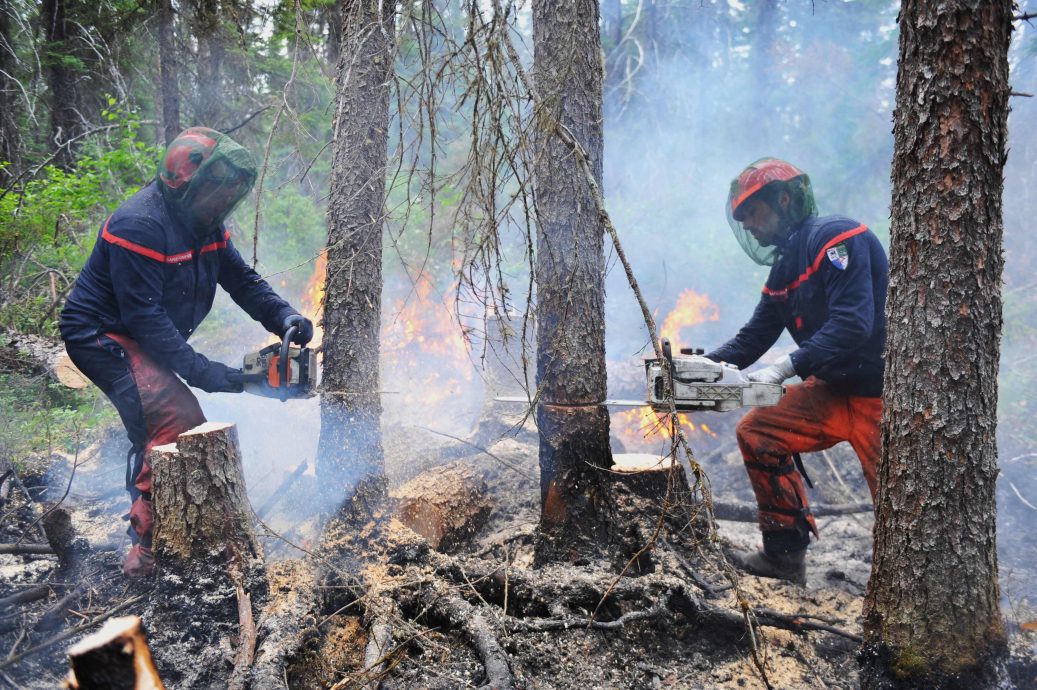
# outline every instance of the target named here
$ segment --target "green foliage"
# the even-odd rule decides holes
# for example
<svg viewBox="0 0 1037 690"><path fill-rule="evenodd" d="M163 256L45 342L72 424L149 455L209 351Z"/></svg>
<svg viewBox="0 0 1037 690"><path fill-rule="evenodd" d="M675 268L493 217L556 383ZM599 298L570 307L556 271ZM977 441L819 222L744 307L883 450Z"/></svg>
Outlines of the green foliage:
<svg viewBox="0 0 1037 690"><path fill-rule="evenodd" d="M49 164L19 189L6 192L0 202L0 279L6 288L0 307L0 322L26 332L55 333L57 302L74 280L92 247L97 228L107 214L153 176L155 161L161 153L139 138L140 124L133 116L113 107L105 116L112 122L105 138L85 141L75 169L68 172Z"/></svg>
<svg viewBox="0 0 1037 690"><path fill-rule="evenodd" d="M22 461L31 456L47 456L54 451L72 453L101 427L117 423L117 415L113 407L105 402L102 393L92 386L81 391L72 390L42 377L31 378L18 374L0 373L0 408L5 409L5 423L0 426L0 453L14 461Z"/></svg>

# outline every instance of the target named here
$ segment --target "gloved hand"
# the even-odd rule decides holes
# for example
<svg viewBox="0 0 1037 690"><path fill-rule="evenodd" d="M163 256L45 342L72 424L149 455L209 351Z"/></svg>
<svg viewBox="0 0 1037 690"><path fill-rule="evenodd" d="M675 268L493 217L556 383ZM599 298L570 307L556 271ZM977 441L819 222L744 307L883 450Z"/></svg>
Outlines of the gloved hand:
<svg viewBox="0 0 1037 690"><path fill-rule="evenodd" d="M219 392L239 393L243 391L242 371L211 360L208 368L188 382L193 386L210 393Z"/></svg>
<svg viewBox="0 0 1037 690"><path fill-rule="evenodd" d="M794 376L796 372L790 356L786 355L772 365L763 369L747 374L745 378L749 381L753 382L773 384L779 384Z"/></svg>
<svg viewBox="0 0 1037 690"><path fill-rule="evenodd" d="M305 346L313 337L314 333L314 329L312 321L298 314L294 314L287 317L284 321L281 332L282 337L292 326L297 327L297 331L292 338L292 342L301 346Z"/></svg>

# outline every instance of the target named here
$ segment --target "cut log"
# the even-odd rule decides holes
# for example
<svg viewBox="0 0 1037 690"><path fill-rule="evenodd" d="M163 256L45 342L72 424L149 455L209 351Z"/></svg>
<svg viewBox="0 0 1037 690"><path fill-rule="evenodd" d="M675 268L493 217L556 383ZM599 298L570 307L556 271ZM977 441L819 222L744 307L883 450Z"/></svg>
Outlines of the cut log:
<svg viewBox="0 0 1037 690"><path fill-rule="evenodd" d="M177 443L154 447L150 456L153 478L153 495L155 516L154 551L159 562L220 558L239 563L258 557L262 551L252 526L251 513L246 493L236 427L232 424L207 422L179 436Z"/></svg>
<svg viewBox="0 0 1037 690"><path fill-rule="evenodd" d="M114 688L125 688L129 690L162 690L164 687L155 668L141 623L141 619L137 615L110 619L98 632L86 637L68 650L71 670L64 686L74 690L108 690Z"/></svg>
<svg viewBox="0 0 1037 690"><path fill-rule="evenodd" d="M63 345L60 341L35 335L20 333L8 328L6 332L6 348L1 359L14 364L13 368L20 368L36 373L44 373L68 388L81 389L90 385L89 380L77 369L68 356Z"/></svg>
<svg viewBox="0 0 1037 690"><path fill-rule="evenodd" d="M462 463L451 463L433 469L416 477L395 491L392 496L398 500L397 517L405 525L425 538L433 549L447 552L469 539L486 523L492 506L486 495L487 487L485 482L473 468Z"/></svg>

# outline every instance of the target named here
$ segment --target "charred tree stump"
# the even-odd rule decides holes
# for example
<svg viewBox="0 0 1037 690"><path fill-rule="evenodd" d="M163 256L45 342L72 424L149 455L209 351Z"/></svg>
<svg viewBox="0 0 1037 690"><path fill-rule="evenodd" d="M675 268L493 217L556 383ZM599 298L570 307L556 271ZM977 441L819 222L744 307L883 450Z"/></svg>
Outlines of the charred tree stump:
<svg viewBox="0 0 1037 690"><path fill-rule="evenodd" d="M432 548L438 551L447 552L474 535L486 522L492 506L486 496L486 483L473 468L462 463L452 463L431 470L416 477L398 489L394 497L398 500L397 517L403 524L426 539Z"/></svg>
<svg viewBox="0 0 1037 690"><path fill-rule="evenodd" d="M246 688L251 676L257 641L255 614L265 604L267 592L261 549L252 526L252 512L247 498L236 428L233 424L208 422L178 436L177 443L155 447L150 454L155 515L154 550L159 573L148 619L149 627L164 638L155 650L164 668L170 668L169 682L181 687ZM228 642L232 653L225 653Z"/></svg>
<svg viewBox="0 0 1037 690"><path fill-rule="evenodd" d="M616 454L611 468L613 501L619 532L615 555L623 561L620 565L631 575L643 574L654 569L652 554L658 538L687 525L692 516L692 495L684 469L672 457L647 454Z"/></svg>
<svg viewBox="0 0 1037 690"><path fill-rule="evenodd" d="M73 690L108 690L112 688L124 688L136 690L160 690L164 688L152 659L140 618L135 615L110 619L99 631L86 637L68 650L71 670L64 686Z"/></svg>

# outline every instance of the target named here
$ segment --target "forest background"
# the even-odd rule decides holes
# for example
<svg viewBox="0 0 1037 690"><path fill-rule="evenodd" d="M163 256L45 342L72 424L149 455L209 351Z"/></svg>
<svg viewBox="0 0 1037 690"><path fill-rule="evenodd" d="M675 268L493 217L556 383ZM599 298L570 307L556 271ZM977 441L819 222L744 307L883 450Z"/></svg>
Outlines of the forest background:
<svg viewBox="0 0 1037 690"><path fill-rule="evenodd" d="M840 213L865 222L888 244L898 3L871 0L814 2L604 0L601 9L605 67L605 195L631 261L663 333L685 346L715 347L749 316L767 271L749 261L732 238L723 212L730 180L745 164L764 156L784 157L811 174L821 214ZM83 263L107 214L152 177L163 147L159 50L162 1L107 0L100 2L0 0L0 327L54 337L60 304ZM446 68L451 35L464 35L464 2L405 4L397 28L383 311L383 378L388 433L416 424L459 435L471 426L481 404L481 331L485 300L471 287L471 248L479 241L466 224L472 98ZM181 124L226 129L265 162L261 187L236 214L235 243L289 300L315 315L319 301L320 256L325 242L332 111L340 7L330 0L270 2L193 0L172 3ZM1010 152L1005 170L1005 311L998 437L1003 475L998 494L1002 526L1032 525L1037 508L1037 421L1031 411L1037 373L1037 241L1026 220L1037 216L1037 103L1021 94L1009 119ZM85 444L95 429L115 423L112 408L91 388L77 392L6 369L0 376L0 452L18 462ZM201 395L208 418L238 423L252 491L290 462L313 457L317 436L317 405ZM610 252L605 315L611 395L633 398L647 341L637 305ZM191 341L200 352L231 364L266 342L263 332L221 294L214 312ZM523 215L516 208L500 248L508 301L518 314L527 307L530 260ZM1037 93L1037 41L1033 25L1019 22L1010 53L1013 89L1020 94ZM1013 578L1023 551L1035 552L1037 536L1001 541L1003 593L1015 602L1037 597L1033 577ZM519 7L516 24L530 51L528 7ZM694 315L665 324L678 306L689 307ZM666 442L640 434L646 447ZM57 16L66 31L55 35Z"/></svg>

